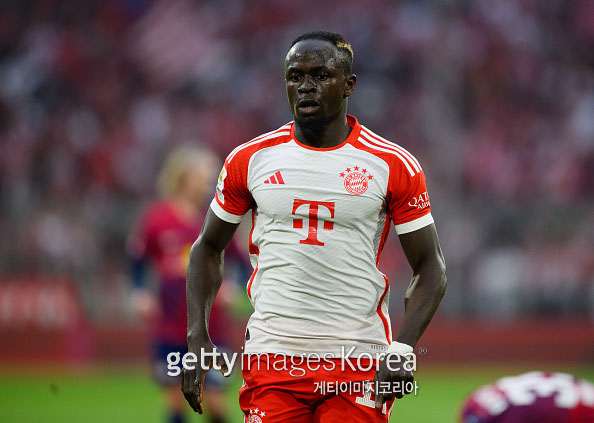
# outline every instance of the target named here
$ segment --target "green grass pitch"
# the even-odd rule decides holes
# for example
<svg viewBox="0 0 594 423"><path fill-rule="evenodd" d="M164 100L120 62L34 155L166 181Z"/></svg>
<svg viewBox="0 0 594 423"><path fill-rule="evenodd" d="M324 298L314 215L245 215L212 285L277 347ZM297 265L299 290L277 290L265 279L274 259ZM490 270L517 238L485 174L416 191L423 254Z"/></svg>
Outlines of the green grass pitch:
<svg viewBox="0 0 594 423"><path fill-rule="evenodd" d="M163 408L159 388L153 383L144 367L135 365L129 368L120 367L80 370L61 370L44 368L39 370L6 368L0 370L0 422L15 423L82 423L131 423L135 422L152 423L163 423ZM461 403L468 393L478 386L492 381L502 376L536 369L529 367L505 367L501 366L473 367L453 366L426 368L417 372L419 391L416 397L410 396L398 401L394 409L391 422L438 423L454 423ZM242 415L237 404L237 390L241 384L237 376L228 392L229 409L233 412L232 422L242 423ZM558 370L567 371L594 381L594 367L574 369L539 366L543 370ZM196 415L191 422L207 421Z"/></svg>

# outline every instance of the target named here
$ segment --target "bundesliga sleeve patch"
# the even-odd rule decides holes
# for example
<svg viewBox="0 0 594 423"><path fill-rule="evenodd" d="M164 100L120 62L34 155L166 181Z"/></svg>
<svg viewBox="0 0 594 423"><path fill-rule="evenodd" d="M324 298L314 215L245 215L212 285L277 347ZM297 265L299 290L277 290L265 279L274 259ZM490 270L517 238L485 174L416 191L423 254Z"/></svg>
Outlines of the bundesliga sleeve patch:
<svg viewBox="0 0 594 423"><path fill-rule="evenodd" d="M224 165L219 175L216 188L217 196L221 203L224 203L224 195L223 193L224 189L224 181L227 175L227 171Z"/></svg>

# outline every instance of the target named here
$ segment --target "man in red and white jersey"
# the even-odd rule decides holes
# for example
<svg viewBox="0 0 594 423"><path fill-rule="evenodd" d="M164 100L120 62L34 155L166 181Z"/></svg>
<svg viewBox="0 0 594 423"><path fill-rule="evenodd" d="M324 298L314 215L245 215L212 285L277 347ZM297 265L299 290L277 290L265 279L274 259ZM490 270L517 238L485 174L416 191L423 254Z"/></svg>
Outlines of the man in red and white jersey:
<svg viewBox="0 0 594 423"><path fill-rule="evenodd" d="M378 136L347 113L348 98L355 91L356 77L352 72L352 49L340 34L313 31L296 38L285 58L285 84L294 121L241 145L229 154L220 175L216 192L200 235L191 250L187 273L188 349L199 357L215 348L208 335L209 310L220 283L223 251L244 215L251 213L252 226L249 249L254 270L246 288L255 310L248 323L245 336L244 381L239 400L247 423L337 421L388 422L393 398L402 396L402 390L378 390L379 384L412 382L412 372L404 366L394 368L383 358L409 354L433 316L445 291L445 266L431 212L423 170L417 160L403 148ZM404 321L393 339L388 311L389 281L376 266L392 222L414 274L406 295ZM183 369L182 389L193 410L202 412L202 381L206 371ZM368 382L364 390L344 392L319 389L321 383ZM285 357L323 357L325 365L276 365ZM368 358L370 366L346 367L333 361L346 357Z"/></svg>
<svg viewBox="0 0 594 423"><path fill-rule="evenodd" d="M565 373L546 373L538 371L534 371L515 376L510 376L502 378L492 384L480 388L473 392L463 405L460 418L460 423L594 423L594 384Z"/></svg>

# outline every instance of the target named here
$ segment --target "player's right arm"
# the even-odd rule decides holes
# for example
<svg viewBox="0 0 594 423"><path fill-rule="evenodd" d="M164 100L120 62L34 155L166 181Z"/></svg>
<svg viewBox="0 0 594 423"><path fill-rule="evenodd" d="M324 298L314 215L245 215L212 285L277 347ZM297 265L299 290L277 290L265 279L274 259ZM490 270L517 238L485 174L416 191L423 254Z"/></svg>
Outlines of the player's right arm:
<svg viewBox="0 0 594 423"><path fill-rule="evenodd" d="M194 370L182 369L182 391L186 399L194 411L202 414L203 388L207 370L202 369L200 365L203 352L211 352L216 348L209 337L209 318L211 308L222 282L224 251L236 230L238 224L225 221L220 218L209 208L201 233L191 248L187 270L186 292L187 302L188 328L187 340L189 352L196 354L198 361ZM216 362L224 375L227 371L223 361ZM205 362L209 368L213 366L212 357Z"/></svg>

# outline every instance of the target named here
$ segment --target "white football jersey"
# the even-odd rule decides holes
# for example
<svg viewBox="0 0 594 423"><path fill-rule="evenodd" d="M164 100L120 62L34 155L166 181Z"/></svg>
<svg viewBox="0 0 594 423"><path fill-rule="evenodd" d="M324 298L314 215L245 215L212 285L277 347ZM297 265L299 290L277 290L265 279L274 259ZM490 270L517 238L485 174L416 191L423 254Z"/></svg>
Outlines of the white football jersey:
<svg viewBox="0 0 594 423"><path fill-rule="evenodd" d="M332 354L336 357L355 346L354 355L383 352L392 341L391 328L388 314L389 280L376 266L392 221L398 234L411 232L433 223L424 175L418 161L403 148L380 137L361 125L349 114L348 123L353 128L347 139L336 147L322 149L306 146L295 139L293 122L241 145L229 154L222 169L211 208L220 219L237 224L250 209L252 220L249 250L254 271L247 285L247 291L255 310L248 322L245 353Z"/></svg>

